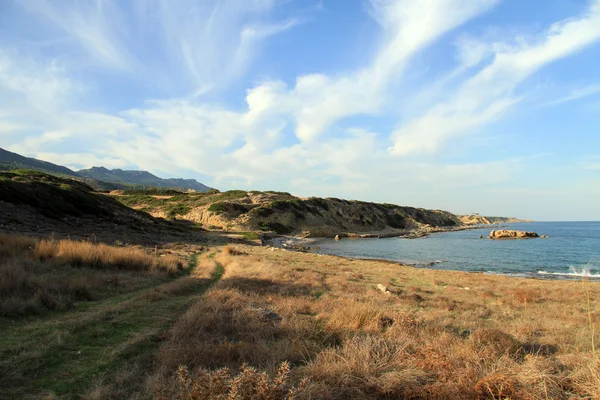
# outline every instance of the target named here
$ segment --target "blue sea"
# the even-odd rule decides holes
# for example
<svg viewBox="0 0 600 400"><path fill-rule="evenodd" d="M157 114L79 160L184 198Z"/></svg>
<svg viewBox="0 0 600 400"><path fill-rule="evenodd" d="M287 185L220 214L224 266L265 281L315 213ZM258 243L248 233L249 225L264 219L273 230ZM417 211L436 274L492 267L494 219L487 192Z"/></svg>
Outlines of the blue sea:
<svg viewBox="0 0 600 400"><path fill-rule="evenodd" d="M393 260L418 267L437 269L478 272L550 279L580 279L585 276L594 279L600 279L600 222L537 222L533 223L519 223L488 227L477 229L433 234L427 237L415 239L390 238L382 239L354 239L346 238L339 241L328 239L320 240L312 245L321 247L317 253L337 255L355 258L367 258ZM548 238L510 240L492 240L484 238L494 229L509 229L533 231Z"/></svg>

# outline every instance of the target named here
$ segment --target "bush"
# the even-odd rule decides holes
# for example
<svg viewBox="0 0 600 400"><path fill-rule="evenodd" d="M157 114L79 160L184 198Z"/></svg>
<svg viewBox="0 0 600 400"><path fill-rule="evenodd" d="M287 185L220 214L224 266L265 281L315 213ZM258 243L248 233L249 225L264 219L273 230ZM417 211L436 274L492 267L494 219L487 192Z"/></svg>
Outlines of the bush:
<svg viewBox="0 0 600 400"><path fill-rule="evenodd" d="M264 222L260 225L260 229L263 231L273 231L279 234L288 234L292 232L293 228L287 226L277 222Z"/></svg>
<svg viewBox="0 0 600 400"><path fill-rule="evenodd" d="M260 240L261 238L260 234L259 234L255 232L244 232L243 235L245 239L252 240Z"/></svg>
<svg viewBox="0 0 600 400"><path fill-rule="evenodd" d="M167 188L149 188L145 189L127 189L123 191L123 195L158 195L162 196L175 195L186 195L186 193L180 190L173 189Z"/></svg>
<svg viewBox="0 0 600 400"><path fill-rule="evenodd" d="M212 212L219 213L227 214L228 217L235 218L249 211L249 207L242 204L226 202L219 202L211 204L208 208L208 211Z"/></svg>
<svg viewBox="0 0 600 400"><path fill-rule="evenodd" d="M179 203L180 204L175 204L171 206L167 209L167 215L169 218L173 218L178 215L184 215L188 214L191 210L191 209L188 205Z"/></svg>

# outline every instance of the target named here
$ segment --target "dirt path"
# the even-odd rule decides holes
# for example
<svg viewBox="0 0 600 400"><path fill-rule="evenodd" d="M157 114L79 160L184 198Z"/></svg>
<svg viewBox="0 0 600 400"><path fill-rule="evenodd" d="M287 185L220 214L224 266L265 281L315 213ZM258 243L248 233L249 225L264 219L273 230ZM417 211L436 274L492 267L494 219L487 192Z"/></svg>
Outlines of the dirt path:
<svg viewBox="0 0 600 400"><path fill-rule="evenodd" d="M95 302L79 303L74 311L63 313L52 313L41 318L31 318L15 321L3 320L0 329L0 399L40 398L79 398L96 382L107 376L111 379L130 363L151 365L155 354L172 323L221 278L224 269L216 262L211 276L207 278L180 277L176 280L149 288ZM197 254L191 259L195 266ZM143 377L131 377L142 382Z"/></svg>

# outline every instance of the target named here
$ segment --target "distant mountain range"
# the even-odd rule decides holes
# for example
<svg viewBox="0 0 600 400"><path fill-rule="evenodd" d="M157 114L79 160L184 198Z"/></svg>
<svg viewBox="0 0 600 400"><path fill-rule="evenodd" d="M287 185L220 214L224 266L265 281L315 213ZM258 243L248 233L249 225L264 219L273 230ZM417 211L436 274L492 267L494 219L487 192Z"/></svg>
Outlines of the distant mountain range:
<svg viewBox="0 0 600 400"><path fill-rule="evenodd" d="M89 169L84 169L76 172L66 167L37 159L23 156L0 148L0 170L27 169L32 169L63 177L69 177L86 183L97 190L105 190L126 189L134 187L154 187L169 188L187 190L193 190L199 192L207 192L211 188L193 179L182 179L178 178L164 179L158 177L146 171L126 170L116 169L112 170L102 167L93 167Z"/></svg>
<svg viewBox="0 0 600 400"><path fill-rule="evenodd" d="M206 192L210 190L209 187L193 179L183 179L179 178L165 179L160 178L146 171L113 169L113 171L103 167L93 167L89 169L84 169L77 171L78 175L92 179L107 182L128 185L136 185L146 186L191 189L198 192Z"/></svg>

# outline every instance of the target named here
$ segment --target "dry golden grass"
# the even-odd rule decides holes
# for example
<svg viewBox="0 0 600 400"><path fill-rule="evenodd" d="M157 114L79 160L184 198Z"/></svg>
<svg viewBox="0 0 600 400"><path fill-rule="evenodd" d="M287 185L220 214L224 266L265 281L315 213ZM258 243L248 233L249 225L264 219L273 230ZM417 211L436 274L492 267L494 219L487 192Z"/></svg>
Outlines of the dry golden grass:
<svg viewBox="0 0 600 400"><path fill-rule="evenodd" d="M141 249L135 248L127 248L110 246L102 243L98 244L68 240L40 240L33 250L33 256L41 261L51 261L57 263L67 264L76 267L83 266L100 269L122 269L144 271L158 270L173 273L184 268L179 257L168 255L161 257L150 254Z"/></svg>
<svg viewBox="0 0 600 400"><path fill-rule="evenodd" d="M152 274L171 274L182 269L183 265L178 257L171 255L161 257L150 254L139 248L126 248L68 240L59 240L39 239L10 235L0 235L0 316L13 316L39 312L45 309L63 310L70 307L74 301L91 300L97 291L127 289L129 283L140 281L144 277L134 276L140 272ZM186 282L178 282L180 289L170 288L170 290L180 290Z"/></svg>
<svg viewBox="0 0 600 400"><path fill-rule="evenodd" d="M379 261L359 261L246 246L230 246L205 259L218 263L226 269L223 278L175 324L159 353L156 379L169 394L177 393L177 369L181 364L192 370L200 368L205 376L212 376L206 369L228 368L236 375L244 363L274 376L281 362L288 361L293 367L290 373L292 383L307 379L297 398L361 399L392 398L423 399L600 399L600 363L593 353L591 338L598 323L600 284L588 282L589 306L582 282L528 280L478 274L417 269ZM391 293L384 294L375 287L381 282Z"/></svg>

